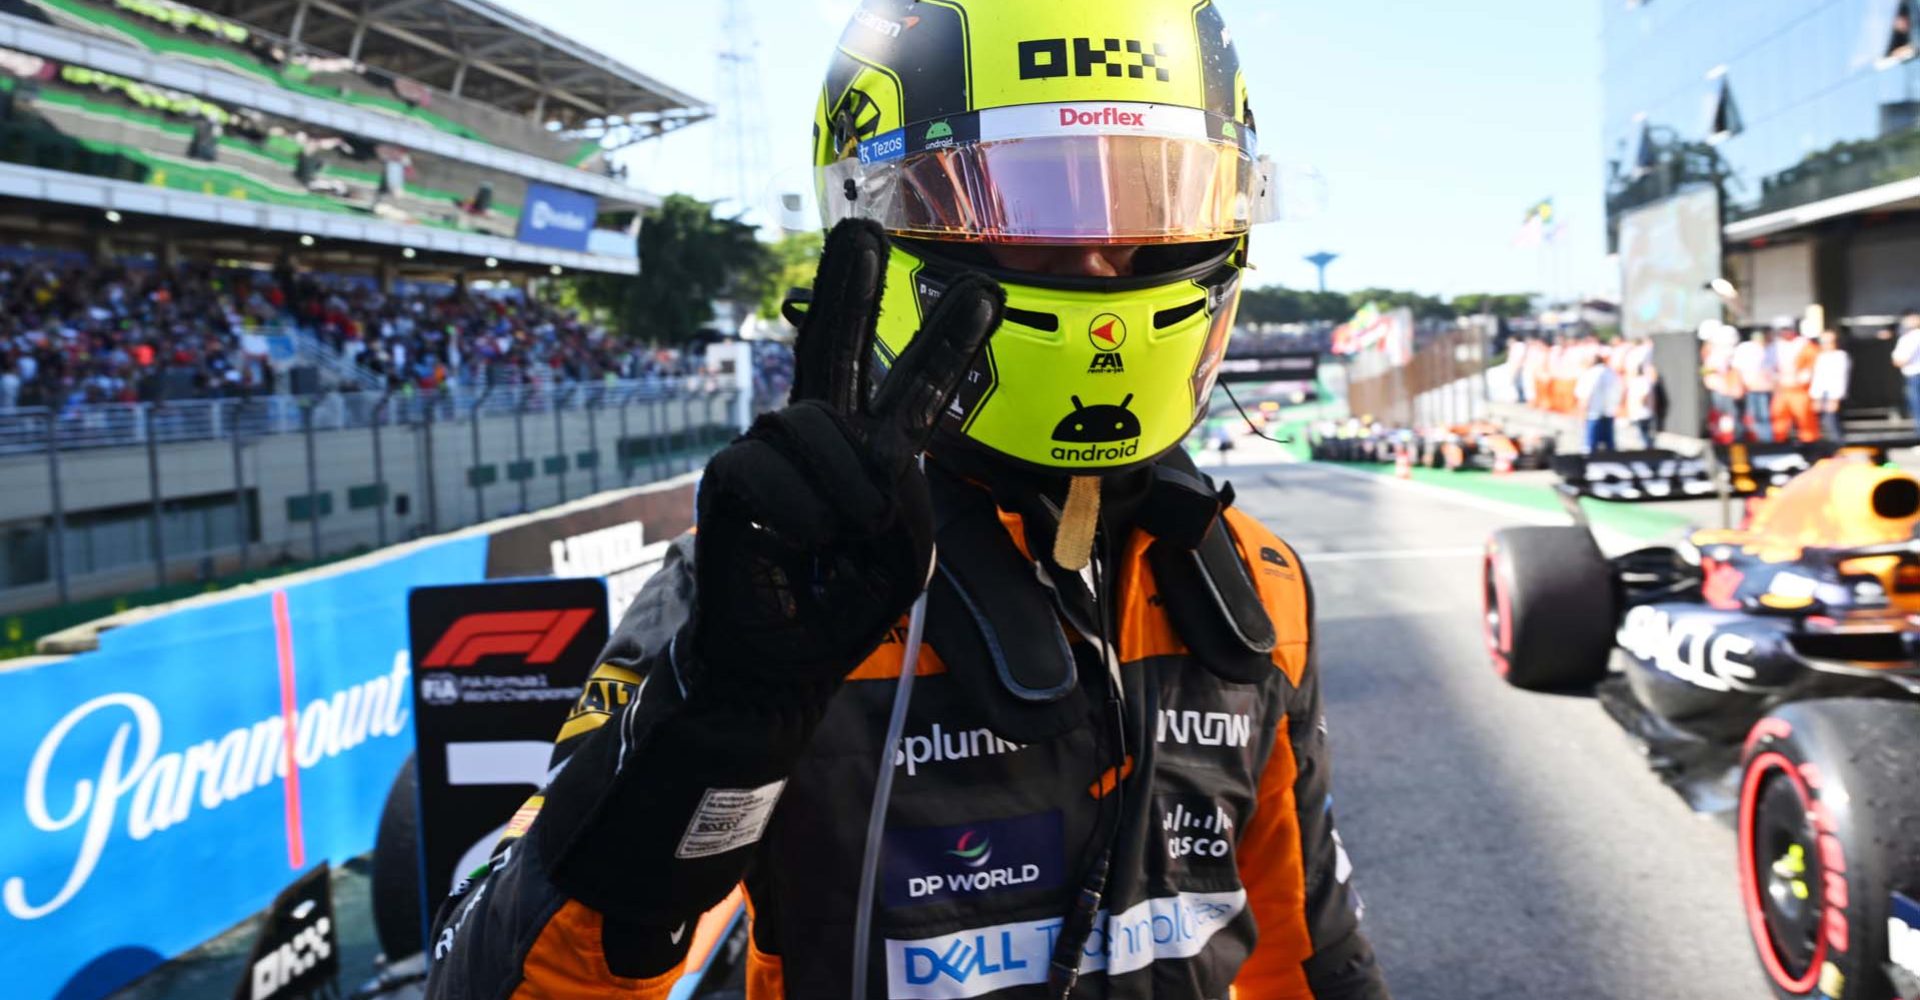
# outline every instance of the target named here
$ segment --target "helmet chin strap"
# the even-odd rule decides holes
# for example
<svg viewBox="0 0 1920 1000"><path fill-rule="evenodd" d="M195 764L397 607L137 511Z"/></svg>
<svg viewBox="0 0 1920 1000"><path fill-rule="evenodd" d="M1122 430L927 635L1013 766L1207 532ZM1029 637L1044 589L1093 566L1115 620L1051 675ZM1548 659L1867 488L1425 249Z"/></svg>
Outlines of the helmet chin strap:
<svg viewBox="0 0 1920 1000"><path fill-rule="evenodd" d="M1077 574L1089 565L1100 512L1101 478L1089 476L1076 476L1071 478L1055 537L1052 559L1062 568Z"/></svg>

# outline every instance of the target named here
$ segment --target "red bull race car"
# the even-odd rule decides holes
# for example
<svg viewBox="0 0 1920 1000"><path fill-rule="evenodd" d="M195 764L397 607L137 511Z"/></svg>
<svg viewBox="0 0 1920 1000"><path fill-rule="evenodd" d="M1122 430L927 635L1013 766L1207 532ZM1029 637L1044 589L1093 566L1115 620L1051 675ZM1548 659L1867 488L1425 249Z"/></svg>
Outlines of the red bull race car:
<svg viewBox="0 0 1920 1000"><path fill-rule="evenodd" d="M1642 743L1653 767L1697 809L1733 812L1742 903L1760 961L1777 997L1888 1000L1920 998L1920 537L1920 479L1885 464L1883 449L1806 446L1738 446L1696 458L1663 451L1561 457L1555 462L1575 525L1501 529L1488 542L1484 567L1485 635L1494 668L1513 685L1531 690L1593 687L1608 713ZM1626 502L1713 497L1744 500L1747 514L1741 527L1694 530L1678 542L1605 555L1580 511L1581 497Z"/></svg>

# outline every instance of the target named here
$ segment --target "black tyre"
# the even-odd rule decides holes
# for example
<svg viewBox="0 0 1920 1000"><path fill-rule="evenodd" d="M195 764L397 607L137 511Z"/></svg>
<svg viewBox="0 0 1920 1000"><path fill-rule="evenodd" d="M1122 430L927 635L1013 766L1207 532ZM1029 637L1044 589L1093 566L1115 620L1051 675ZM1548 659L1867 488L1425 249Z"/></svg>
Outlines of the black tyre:
<svg viewBox="0 0 1920 1000"><path fill-rule="evenodd" d="M1484 623L1490 656L1496 671L1518 688L1545 690L1591 686L1606 677L1616 624L1612 568L1585 527L1511 527L1497 532L1488 541L1483 574Z"/></svg>
<svg viewBox="0 0 1920 1000"><path fill-rule="evenodd" d="M380 819L373 856L371 892L376 932L383 954L391 961L419 953L423 947L422 913L418 835L416 759L410 754L390 787Z"/></svg>
<svg viewBox="0 0 1920 1000"><path fill-rule="evenodd" d="M1849 1000L1894 1000L1899 994L1889 979L1889 918L1894 892L1920 899L1920 705L1898 701L1835 698L1785 705L1757 723L1747 739L1737 821L1738 859L1742 901L1759 957L1777 997L1845 996Z"/></svg>

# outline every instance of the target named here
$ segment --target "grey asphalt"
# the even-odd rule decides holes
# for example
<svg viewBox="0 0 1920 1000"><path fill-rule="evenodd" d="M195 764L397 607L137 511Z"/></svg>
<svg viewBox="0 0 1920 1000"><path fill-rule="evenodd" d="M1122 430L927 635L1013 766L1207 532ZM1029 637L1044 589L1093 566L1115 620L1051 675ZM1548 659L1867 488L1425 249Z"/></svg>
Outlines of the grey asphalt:
<svg viewBox="0 0 1920 1000"><path fill-rule="evenodd" d="M1335 810L1366 906L1365 922L1397 996L1405 1000L1686 997L1690 1000L1758 1000L1770 996L1745 930L1737 895L1733 835L1726 819L1694 814L1647 769L1637 749L1590 697L1534 694L1509 688L1489 668L1481 635L1480 546L1491 531L1523 520L1498 507L1348 470L1306 464L1224 469L1242 504L1298 548L1316 584L1318 647L1334 754Z"/></svg>

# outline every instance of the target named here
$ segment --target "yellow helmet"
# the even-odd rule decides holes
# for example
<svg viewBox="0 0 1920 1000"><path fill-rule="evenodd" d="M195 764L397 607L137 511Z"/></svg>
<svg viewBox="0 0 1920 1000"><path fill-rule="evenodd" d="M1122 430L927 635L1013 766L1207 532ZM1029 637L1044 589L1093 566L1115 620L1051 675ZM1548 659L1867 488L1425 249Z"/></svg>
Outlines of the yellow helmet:
<svg viewBox="0 0 1920 1000"><path fill-rule="evenodd" d="M1275 215L1270 169L1258 155L1254 122L1230 32L1211 0L866 0L853 16L829 67L814 130L816 181L825 224L856 216L876 221L895 237L875 347L875 370L884 370L918 330L928 306L955 275L970 270L990 274L1008 290L1006 318L957 394L941 430L1027 465L1069 474L1098 474L1149 462L1177 445L1204 413L1233 327L1251 226ZM1012 265L1032 246L1092 247L1130 259L1133 274L1117 277L1046 275Z"/></svg>

